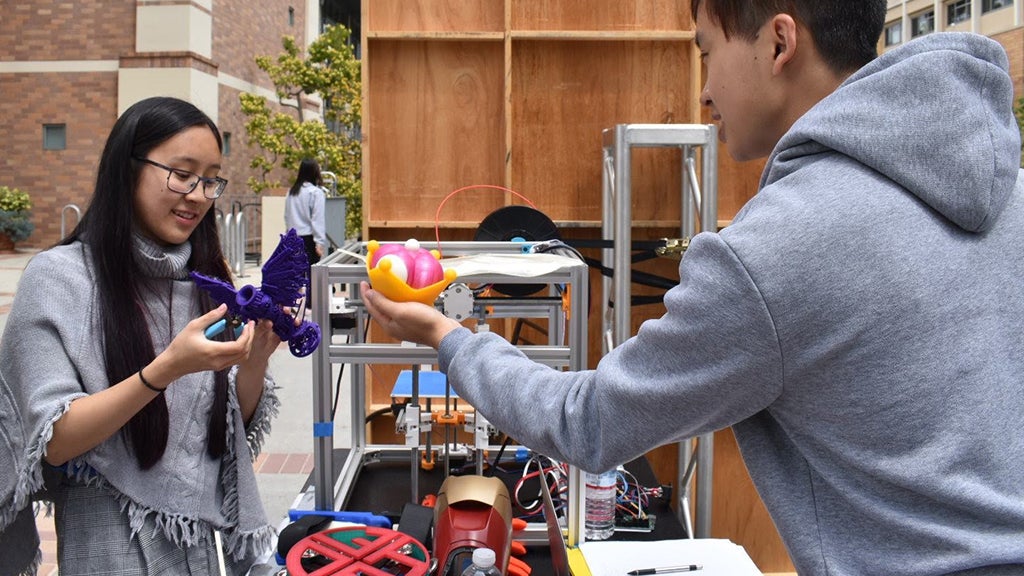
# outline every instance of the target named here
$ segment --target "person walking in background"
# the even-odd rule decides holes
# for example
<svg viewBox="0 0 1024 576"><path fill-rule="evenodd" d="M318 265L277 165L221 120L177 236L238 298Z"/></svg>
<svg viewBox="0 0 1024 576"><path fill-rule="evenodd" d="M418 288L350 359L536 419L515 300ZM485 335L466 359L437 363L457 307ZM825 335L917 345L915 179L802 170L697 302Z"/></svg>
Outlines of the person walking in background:
<svg viewBox="0 0 1024 576"><path fill-rule="evenodd" d="M217 575L222 554L231 574L243 574L272 544L275 530L268 524L257 489L253 462L279 406L274 383L267 373L269 358L281 343L270 321L248 322L235 340L226 331L214 341L203 332L226 314L226 305L218 306L188 278L191 271L232 281L219 241L213 206L228 182L219 176L223 143L213 120L189 102L159 96L134 103L115 123L101 155L92 202L77 227L60 244L36 255L26 267L14 299L0 349L0 530L6 549L0 552L0 573L32 573L33 559L9 555L36 540L35 525L24 520L32 495L44 488L54 503L60 576L107 574L160 574Z"/></svg>
<svg viewBox="0 0 1024 576"><path fill-rule="evenodd" d="M310 266L318 262L325 253L327 242L325 227L325 191L322 187L322 178L319 164L314 159L302 159L295 181L290 189L286 199L285 212L286 229L295 229L297 234L303 239ZM307 308L309 294L307 285Z"/></svg>

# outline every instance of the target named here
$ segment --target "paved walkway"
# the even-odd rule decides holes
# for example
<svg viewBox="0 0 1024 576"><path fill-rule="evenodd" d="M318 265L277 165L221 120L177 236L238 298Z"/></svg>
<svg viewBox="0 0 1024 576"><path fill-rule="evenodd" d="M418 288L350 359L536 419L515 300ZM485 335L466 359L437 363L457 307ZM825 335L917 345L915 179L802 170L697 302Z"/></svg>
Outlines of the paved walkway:
<svg viewBox="0 0 1024 576"><path fill-rule="evenodd" d="M286 345L282 345L271 357L270 370L280 388L278 393L282 403L280 414L264 445L264 452L253 462L264 507L271 522L277 524L284 519L313 469L312 408L312 357L296 358L291 355ZM13 253L0 253L0 333L5 325L22 271L37 250L18 249ZM52 519L41 512L36 519L42 543L43 563L39 576L53 576L57 574L56 561L56 538ZM245 270L237 285L249 284L258 285L261 276L258 267ZM347 413L342 406L338 413Z"/></svg>

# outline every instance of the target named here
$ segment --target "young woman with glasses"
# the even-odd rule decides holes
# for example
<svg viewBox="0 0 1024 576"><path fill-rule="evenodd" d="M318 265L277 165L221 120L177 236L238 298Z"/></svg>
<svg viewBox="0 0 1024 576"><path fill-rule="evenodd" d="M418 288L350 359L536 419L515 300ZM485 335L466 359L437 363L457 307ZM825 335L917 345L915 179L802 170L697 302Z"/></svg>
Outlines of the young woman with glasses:
<svg viewBox="0 0 1024 576"><path fill-rule="evenodd" d="M0 508L0 528L26 527L15 520L30 509L29 496L45 486L55 505L59 569L62 576L93 574L217 574L220 555L232 575L245 573L274 537L261 506L252 465L278 404L267 369L269 357L280 343L269 321L248 324L237 339L208 340L203 331L226 313L188 279L190 270L231 281L219 243L213 206L228 181L220 177L222 143L216 125L194 105L172 98L150 98L133 105L116 121L102 154L92 202L76 229L56 246L34 257L23 274L0 347ZM2 541L31 542L35 535L6 533Z"/></svg>

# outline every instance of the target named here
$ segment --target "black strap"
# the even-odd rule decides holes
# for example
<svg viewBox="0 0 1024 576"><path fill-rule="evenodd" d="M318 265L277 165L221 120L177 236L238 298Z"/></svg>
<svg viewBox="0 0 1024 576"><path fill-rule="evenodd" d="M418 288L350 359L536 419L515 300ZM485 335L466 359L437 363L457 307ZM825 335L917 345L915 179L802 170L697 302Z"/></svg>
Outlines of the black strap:
<svg viewBox="0 0 1024 576"><path fill-rule="evenodd" d="M614 241L602 239L563 239L563 242L575 248L593 248L610 249L614 248ZM636 251L652 251L665 246L665 240L649 240L645 241L631 241L631 250Z"/></svg>
<svg viewBox="0 0 1024 576"><path fill-rule="evenodd" d="M429 549L432 547L431 540L431 533L434 516L434 508L412 503L406 503L403 508L396 530L399 532L407 535L419 542Z"/></svg>
<svg viewBox="0 0 1024 576"><path fill-rule="evenodd" d="M653 287L667 290L676 286L679 282L664 277L637 270L631 270L631 278L632 282ZM614 270L602 265L601 262L591 258L586 258L585 261L589 266L600 271L602 275L609 277L614 277Z"/></svg>
<svg viewBox="0 0 1024 576"><path fill-rule="evenodd" d="M291 548L300 541L310 535L321 531L325 529L330 525L332 518L323 515L313 514L309 514L301 517L297 520L288 525L279 533L277 550L282 558L287 558L288 553Z"/></svg>

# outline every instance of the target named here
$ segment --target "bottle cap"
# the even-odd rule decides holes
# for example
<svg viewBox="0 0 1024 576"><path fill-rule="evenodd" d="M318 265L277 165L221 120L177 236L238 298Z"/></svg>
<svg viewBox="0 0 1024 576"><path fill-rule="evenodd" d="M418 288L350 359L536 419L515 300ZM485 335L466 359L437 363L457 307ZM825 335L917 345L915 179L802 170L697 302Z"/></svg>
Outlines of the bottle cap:
<svg viewBox="0 0 1024 576"><path fill-rule="evenodd" d="M473 563L477 566L487 568L495 565L496 559L495 553L492 549L486 548L477 548L473 551L472 558Z"/></svg>

